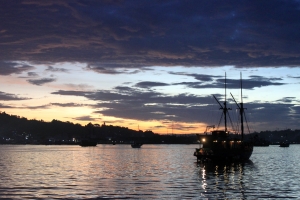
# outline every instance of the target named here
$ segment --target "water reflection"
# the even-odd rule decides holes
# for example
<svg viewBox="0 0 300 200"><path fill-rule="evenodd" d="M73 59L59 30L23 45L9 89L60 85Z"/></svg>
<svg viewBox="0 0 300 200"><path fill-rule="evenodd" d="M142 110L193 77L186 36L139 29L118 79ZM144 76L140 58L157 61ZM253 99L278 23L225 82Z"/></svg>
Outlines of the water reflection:
<svg viewBox="0 0 300 200"><path fill-rule="evenodd" d="M244 170L245 166L249 167L253 167L252 160L247 162L229 163L215 163L211 162L201 163L197 163L197 167L199 168L199 176L201 183L202 192L201 196L205 197L209 197L228 198L228 197L233 198L242 198L242 199L246 198L245 192L247 193L245 185L244 174Z"/></svg>
<svg viewBox="0 0 300 200"><path fill-rule="evenodd" d="M192 154L196 145L146 145L139 149L134 149L127 145L98 145L92 148L82 148L78 146L64 146L0 145L0 199L87 199L91 198L132 199L269 199L283 198L288 199L300 197L299 183L300 179L300 153L300 145L292 145L287 150L277 147L255 148L251 158L253 162L239 163L197 163Z"/></svg>

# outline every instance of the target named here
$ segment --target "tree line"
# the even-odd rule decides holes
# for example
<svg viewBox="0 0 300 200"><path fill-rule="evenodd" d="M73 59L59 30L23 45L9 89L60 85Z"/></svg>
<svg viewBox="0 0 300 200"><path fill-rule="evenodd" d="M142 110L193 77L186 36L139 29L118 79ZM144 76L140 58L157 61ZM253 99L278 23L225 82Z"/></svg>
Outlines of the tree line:
<svg viewBox="0 0 300 200"><path fill-rule="evenodd" d="M162 135L156 134L149 130L145 131L139 130L138 131L130 129L126 127L115 126L102 124L103 125L88 123L87 125L83 126L77 123L75 124L68 121L64 122L54 119L50 122L46 122L42 120L30 119L15 115L10 115L4 112L0 112L0 143L19 144L76 144L82 140L87 138L95 140L99 143L128 143L135 141L143 142L144 144L149 143L153 143L180 144L184 143L188 144L192 143L196 143L196 137L193 135L188 136L168 135Z"/></svg>

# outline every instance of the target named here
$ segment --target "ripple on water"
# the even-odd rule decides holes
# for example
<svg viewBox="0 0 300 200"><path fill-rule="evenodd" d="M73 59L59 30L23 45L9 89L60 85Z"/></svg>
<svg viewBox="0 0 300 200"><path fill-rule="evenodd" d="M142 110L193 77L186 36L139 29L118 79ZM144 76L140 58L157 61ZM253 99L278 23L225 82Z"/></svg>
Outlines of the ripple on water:
<svg viewBox="0 0 300 200"><path fill-rule="evenodd" d="M298 198L300 194L299 186L300 178L299 153L300 145L292 145L288 148L280 148L276 146L264 147L255 147L250 161L245 163L217 164L208 163L204 164L197 164L193 154L196 145L143 145L141 149L134 149L127 145L99 145L93 148L82 148L78 146L62 146L0 145L0 198L21 199L29 198L34 199L49 199L59 198L63 199L96 198L141 199L202 199L240 199L279 198Z"/></svg>

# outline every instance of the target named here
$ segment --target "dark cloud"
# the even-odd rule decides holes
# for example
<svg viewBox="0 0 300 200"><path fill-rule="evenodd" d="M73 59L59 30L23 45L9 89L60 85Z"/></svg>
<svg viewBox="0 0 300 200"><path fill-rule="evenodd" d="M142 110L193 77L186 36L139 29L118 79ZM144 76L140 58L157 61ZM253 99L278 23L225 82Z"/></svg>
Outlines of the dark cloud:
<svg viewBox="0 0 300 200"><path fill-rule="evenodd" d="M52 103L50 104L54 106L65 107L80 107L85 106L83 104L71 103Z"/></svg>
<svg viewBox="0 0 300 200"><path fill-rule="evenodd" d="M144 88L161 87L166 86L179 85L183 85L190 88L219 88L223 89L225 84L225 78L221 76L199 74L177 73L173 73L171 74L177 75L181 75L194 77L195 79L200 81L194 82L182 82L170 84L159 82L145 81L139 82L135 84L135 87ZM268 86L278 86L286 84L278 81L283 81L283 79L279 78L268 78L260 76L250 76L250 79L243 79L242 82L243 89L251 89ZM229 89L240 89L241 87L241 80L239 79L228 79L227 77L226 82L226 87ZM119 86L114 89L119 89L123 91L129 91L133 90L132 88L128 87L123 87Z"/></svg>
<svg viewBox="0 0 300 200"><path fill-rule="evenodd" d="M289 78L291 78L300 79L300 76L289 76Z"/></svg>
<svg viewBox="0 0 300 200"><path fill-rule="evenodd" d="M255 124L255 128L258 130L274 130L278 128L281 129L288 127L291 128L298 128L299 126L296 122L300 120L300 111L299 106L295 105L296 104L283 103L279 104L269 103L251 103L246 105L248 114L248 120L253 124Z"/></svg>
<svg viewBox="0 0 300 200"><path fill-rule="evenodd" d="M113 89L120 91L121 92L133 92L137 90L131 87L123 86L118 86Z"/></svg>
<svg viewBox="0 0 300 200"><path fill-rule="evenodd" d="M51 93L52 94L64 95L77 96L82 96L86 97L92 94L94 94L94 92L78 91L74 91L70 90L72 91L59 90L59 91Z"/></svg>
<svg viewBox="0 0 300 200"><path fill-rule="evenodd" d="M0 91L0 100L7 101L23 100L28 100L29 98L18 97L17 95L3 92Z"/></svg>
<svg viewBox="0 0 300 200"><path fill-rule="evenodd" d="M34 67L29 65L21 64L16 62L12 62L0 61L0 75L4 75L19 74L25 71L28 71L34 69ZM1 47L0 50L1 52Z"/></svg>
<svg viewBox="0 0 300 200"><path fill-rule="evenodd" d="M122 68L133 68L137 66L129 66L125 64L117 65L119 64L101 64L93 63L95 64L90 64L85 67L84 69L86 70L93 71L100 74L108 74L112 75L121 74L136 74L140 72L142 70L136 70L130 71L126 69L119 69ZM145 69L142 66L143 70ZM148 70L146 67L145 70Z"/></svg>
<svg viewBox="0 0 300 200"><path fill-rule="evenodd" d="M95 121L100 119L102 118L93 118L89 116L81 116L79 117L73 118L73 119L81 121Z"/></svg>
<svg viewBox="0 0 300 200"><path fill-rule="evenodd" d="M123 68L157 66L213 66L234 65L238 67L281 66L299 66L300 35L297 33L300 28L300 2L296 0L284 1L280 0L266 1L257 0L233 1L214 0L210 1L176 1L172 0L162 1L133 0L119 1L92 1L69 0L53 1L24 0L20 1L1 1L0 6L1 19L0 38L0 60L22 60L38 62L77 62L98 63L100 67L91 68L99 73L119 73L111 68ZM13 72L4 72L0 74L8 74Z"/></svg>
<svg viewBox="0 0 300 200"><path fill-rule="evenodd" d="M9 108L13 108L15 107L11 106L0 103L0 108L5 109Z"/></svg>
<svg viewBox="0 0 300 200"><path fill-rule="evenodd" d="M277 102L286 103L291 103L297 101L295 97L284 97L284 98L277 100Z"/></svg>
<svg viewBox="0 0 300 200"><path fill-rule="evenodd" d="M39 86L43 85L47 83L50 83L56 81L56 79L52 78L43 78L41 79L31 79L27 80L28 82L34 85L38 85Z"/></svg>
<svg viewBox="0 0 300 200"><path fill-rule="evenodd" d="M192 74L184 72L169 72L169 74L177 75L188 76L195 78L195 79L203 82L207 82L212 81L216 78L220 78L223 76L216 76L212 75L200 74L192 73Z"/></svg>
<svg viewBox="0 0 300 200"><path fill-rule="evenodd" d="M68 72L68 70L63 68L55 68L51 66L47 66L49 67L45 70L47 71L54 72Z"/></svg>
<svg viewBox="0 0 300 200"><path fill-rule="evenodd" d="M299 104L294 106L293 105L292 109L294 113L294 116L297 116L298 120L300 120L300 108Z"/></svg>
<svg viewBox="0 0 300 200"><path fill-rule="evenodd" d="M165 83L159 82L143 81L144 82L139 82L136 84L134 85L137 87L144 88L148 88L162 86L166 86L170 85Z"/></svg>
<svg viewBox="0 0 300 200"><path fill-rule="evenodd" d="M92 88L93 86L86 84L76 84L68 83L70 84L65 84L66 86L72 88L80 90L86 90Z"/></svg>
<svg viewBox="0 0 300 200"><path fill-rule="evenodd" d="M32 110L39 109L45 109L49 108L49 105L32 106L28 106L24 105L20 106L14 106L5 104L1 104L0 102L0 108L16 109L28 109ZM0 100L2 100L1 98ZM14 98L13 100L15 100Z"/></svg>
<svg viewBox="0 0 300 200"><path fill-rule="evenodd" d="M260 76L252 77L250 75L250 79L243 79L242 81L242 85L243 89L251 89L263 87L268 86L277 86L284 85L287 83L282 83L277 81L283 81L283 79L279 78L267 78ZM227 87L230 88L235 88L237 89L241 87L240 84L240 80L234 79L227 79L226 82ZM219 79L218 82L224 84L224 79Z"/></svg>
<svg viewBox="0 0 300 200"><path fill-rule="evenodd" d="M37 77L39 75L35 72L29 72L27 73L28 77Z"/></svg>
<svg viewBox="0 0 300 200"><path fill-rule="evenodd" d="M210 104L215 101L212 96L203 97L187 94L181 94L173 96L168 96L161 93L150 91L141 91L137 89L133 89L128 87L119 87L114 91L98 91L94 92L72 91L58 91L51 94L83 96L91 100L97 101L99 103L93 107L96 109L101 107L101 111L97 111L96 113L100 113L106 116L112 116L120 118L143 120L165 120L163 119L182 121L182 122L191 120L193 122L198 122L201 118L201 109L204 117L207 107L200 106Z"/></svg>
<svg viewBox="0 0 300 200"><path fill-rule="evenodd" d="M18 109L29 109L33 110L40 109L47 109L51 106L48 104L47 105L33 106L28 106L18 107Z"/></svg>
<svg viewBox="0 0 300 200"><path fill-rule="evenodd" d="M123 119L130 119L146 121L157 120L165 123L167 127L170 127L170 123L173 122L179 123L176 129L180 130L181 128L187 130L194 127L187 127L179 124L184 122L195 123L203 122L204 123L218 125L221 118L221 112L218 104L212 96L199 96L187 94L181 94L172 96L152 91L144 91L134 88L121 86L112 91L104 91L106 90L92 92L74 91L63 91L63 90L52 93L53 94L80 96L86 97L88 99L98 102L94 107L96 113ZM264 102L252 102L245 104L247 120L249 124L250 128L255 127L255 130L265 130L270 128L282 124L283 118L286 122L286 126L293 128L297 127L300 116L300 110L298 105L292 103L295 98L291 97L287 97L278 101L282 102L279 104ZM235 111L236 106L231 97L228 102L228 107L233 108L230 112L234 127L238 118ZM219 99L223 96L216 94L215 96Z"/></svg>
<svg viewBox="0 0 300 200"><path fill-rule="evenodd" d="M86 104L71 103L50 103L50 105L55 106L64 107L68 107L72 108L73 107L81 107L86 106L93 107L96 105Z"/></svg>
<svg viewBox="0 0 300 200"><path fill-rule="evenodd" d="M107 68L99 66L93 66L89 65L85 68L88 70L90 70L100 74L119 74L123 73L119 71L114 69L110 69L108 66Z"/></svg>
<svg viewBox="0 0 300 200"><path fill-rule="evenodd" d="M174 83L174 85L184 85L190 88L224 88L225 82L225 77L209 75L199 74L178 73L174 73L172 74L179 75L190 76L195 78L195 79L200 81L194 82L184 82ZM243 89L251 89L263 87L268 86L276 86L285 85L285 83L283 83L279 82L284 80L280 78L268 78L261 76L250 76L250 79L243 79L242 81L242 85ZM226 88L231 89L237 89L241 88L241 80L239 79L230 79L226 78Z"/></svg>
<svg viewBox="0 0 300 200"><path fill-rule="evenodd" d="M69 107L73 108L86 106L91 107L95 107L95 105L89 104L80 104L69 102L71 103L51 103L43 105L33 106L23 105L19 107L15 107L8 105L0 104L0 108L10 108L27 109L32 109L30 110L39 109L48 109L52 107L50 106L65 107ZM24 98L13 97L15 96L9 94L3 95L4 94L0 92L0 100L5 100L3 101L12 100L28 100Z"/></svg>

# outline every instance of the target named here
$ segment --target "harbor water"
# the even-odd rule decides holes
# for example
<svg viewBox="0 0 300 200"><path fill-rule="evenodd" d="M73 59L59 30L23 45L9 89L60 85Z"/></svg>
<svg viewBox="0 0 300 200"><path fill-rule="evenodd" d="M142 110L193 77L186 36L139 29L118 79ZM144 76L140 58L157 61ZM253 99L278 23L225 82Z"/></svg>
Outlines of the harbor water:
<svg viewBox="0 0 300 200"><path fill-rule="evenodd" d="M140 149L133 148L129 145L99 145L95 147L89 147L54 145L0 145L0 199L7 199L278 199L295 199L300 198L300 145L291 145L287 149L272 145L268 147L255 147L252 155L249 161L244 163L236 163L216 164L212 163L198 164L193 154L198 145L143 145Z"/></svg>

